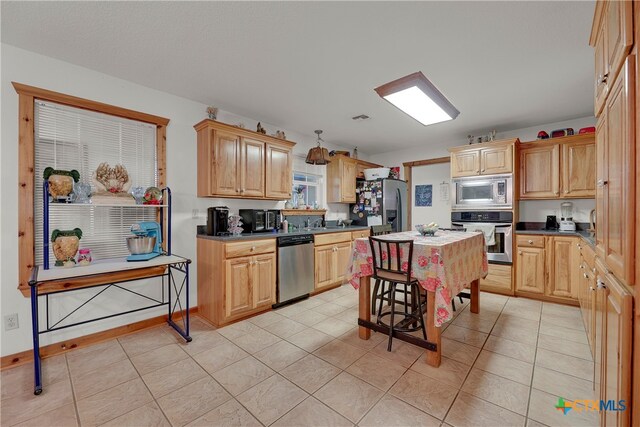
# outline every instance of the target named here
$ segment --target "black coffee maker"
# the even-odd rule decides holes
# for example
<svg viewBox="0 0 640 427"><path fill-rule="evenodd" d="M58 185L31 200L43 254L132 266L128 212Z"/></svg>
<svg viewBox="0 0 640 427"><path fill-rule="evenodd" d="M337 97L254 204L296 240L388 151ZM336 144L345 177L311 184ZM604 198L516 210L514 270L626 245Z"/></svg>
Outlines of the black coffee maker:
<svg viewBox="0 0 640 427"><path fill-rule="evenodd" d="M548 215L546 218L545 230L554 230L558 229L559 225L557 222L557 219L555 215Z"/></svg>
<svg viewBox="0 0 640 427"><path fill-rule="evenodd" d="M229 208L225 206L208 207L207 223L206 231L207 235L215 236L227 234L228 232Z"/></svg>

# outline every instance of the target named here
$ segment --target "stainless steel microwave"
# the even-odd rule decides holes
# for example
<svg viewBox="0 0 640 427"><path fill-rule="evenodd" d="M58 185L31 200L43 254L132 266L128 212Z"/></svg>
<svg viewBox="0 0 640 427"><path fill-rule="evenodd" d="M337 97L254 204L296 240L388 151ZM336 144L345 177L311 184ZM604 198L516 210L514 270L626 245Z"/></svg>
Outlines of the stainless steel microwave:
<svg viewBox="0 0 640 427"><path fill-rule="evenodd" d="M454 197L452 199L452 209L456 210L501 209L512 209L513 203L513 179L511 174L507 175L502 175L480 176L457 178L452 180Z"/></svg>

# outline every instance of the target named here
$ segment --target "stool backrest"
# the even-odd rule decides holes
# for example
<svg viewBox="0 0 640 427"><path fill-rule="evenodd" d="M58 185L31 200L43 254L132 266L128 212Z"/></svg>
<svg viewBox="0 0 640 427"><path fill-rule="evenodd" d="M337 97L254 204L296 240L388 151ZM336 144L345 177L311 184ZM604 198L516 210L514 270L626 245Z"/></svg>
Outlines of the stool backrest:
<svg viewBox="0 0 640 427"><path fill-rule="evenodd" d="M383 225L375 225L370 227L371 229L371 235L374 236L389 234L392 232L392 225L390 224L387 224Z"/></svg>
<svg viewBox="0 0 640 427"><path fill-rule="evenodd" d="M387 240L370 236L369 239L372 255L373 263L373 270L374 276L378 276L378 271L394 274L402 275L406 277L406 282L410 282L411 278L411 267L413 252L413 240ZM402 270L404 253L408 253L406 258L407 266L406 270ZM386 252L386 257L382 255Z"/></svg>

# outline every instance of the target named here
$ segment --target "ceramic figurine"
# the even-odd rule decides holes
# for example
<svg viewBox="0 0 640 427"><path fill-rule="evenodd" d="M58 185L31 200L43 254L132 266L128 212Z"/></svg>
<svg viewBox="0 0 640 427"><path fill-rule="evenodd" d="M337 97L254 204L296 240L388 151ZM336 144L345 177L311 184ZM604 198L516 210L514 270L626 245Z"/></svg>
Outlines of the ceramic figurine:
<svg viewBox="0 0 640 427"><path fill-rule="evenodd" d="M277 138L282 139L286 139L286 136L284 131L277 130L275 136Z"/></svg>
<svg viewBox="0 0 640 427"><path fill-rule="evenodd" d="M43 178L49 182L49 192L55 201L68 201L68 198L74 187L74 183L79 182L80 175L77 170L73 170L69 171L65 170L56 170L51 167L47 167L44 171Z"/></svg>
<svg viewBox="0 0 640 427"><path fill-rule="evenodd" d="M256 132L263 134L266 134L266 132L265 128L263 128L260 122L258 122Z"/></svg>
<svg viewBox="0 0 640 427"><path fill-rule="evenodd" d="M73 192L75 196L74 203L79 203L86 204L91 203L90 197L91 195L91 188L90 184L84 183L75 183Z"/></svg>
<svg viewBox="0 0 640 427"><path fill-rule="evenodd" d="M108 163L101 163L94 173L93 180L98 192L108 192L113 194L127 192L131 186L128 173L126 169L123 165L119 164L112 168Z"/></svg>
<svg viewBox="0 0 640 427"><path fill-rule="evenodd" d="M60 266L71 267L75 265L75 259L74 259L79 247L79 241L82 236L82 231L79 227L72 230L62 230L54 229L51 235L52 249L56 259L55 266Z"/></svg>
<svg viewBox="0 0 640 427"><path fill-rule="evenodd" d="M216 120L217 118L218 108L211 106L210 105L207 109L207 112L209 119Z"/></svg>

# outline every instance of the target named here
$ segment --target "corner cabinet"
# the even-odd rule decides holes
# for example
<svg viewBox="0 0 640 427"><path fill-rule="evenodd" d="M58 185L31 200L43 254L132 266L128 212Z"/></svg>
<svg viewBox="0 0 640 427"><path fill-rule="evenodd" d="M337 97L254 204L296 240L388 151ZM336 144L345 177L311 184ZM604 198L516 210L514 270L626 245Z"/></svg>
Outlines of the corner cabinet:
<svg viewBox="0 0 640 427"><path fill-rule="evenodd" d="M595 134L592 133L527 142L519 144L520 200L533 199L594 198L596 191L596 153Z"/></svg>
<svg viewBox="0 0 640 427"><path fill-rule="evenodd" d="M511 139L484 143L459 147L450 149L451 155L451 176L454 178L459 177L483 175L493 175L513 172L514 156L514 144L519 140L515 139Z"/></svg>
<svg viewBox="0 0 640 427"><path fill-rule="evenodd" d="M221 326L244 317L270 309L276 301L276 248L275 239L255 240L245 240L234 242L227 242L197 237L198 301L198 312L216 326Z"/></svg>
<svg viewBox="0 0 640 427"><path fill-rule="evenodd" d="M291 198L292 184L292 151L294 143L211 120L204 120L194 126L197 132L198 157L197 162L198 170L197 196L202 197L215 197L284 200Z"/></svg>

